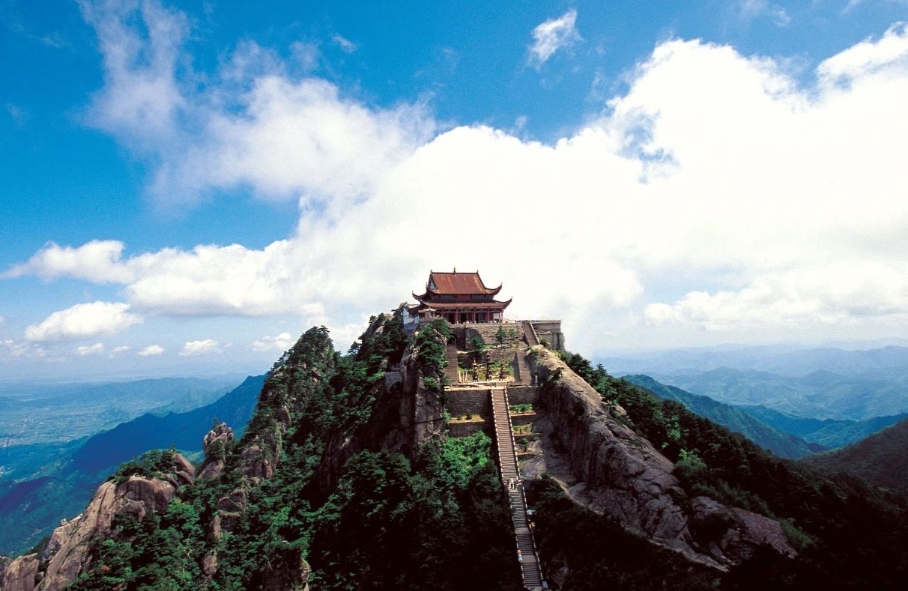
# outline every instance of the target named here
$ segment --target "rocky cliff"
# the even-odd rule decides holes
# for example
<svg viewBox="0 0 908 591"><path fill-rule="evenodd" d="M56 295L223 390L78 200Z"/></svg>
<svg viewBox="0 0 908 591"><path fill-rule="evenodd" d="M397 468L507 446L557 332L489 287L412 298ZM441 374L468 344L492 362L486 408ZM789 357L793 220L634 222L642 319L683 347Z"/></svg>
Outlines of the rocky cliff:
<svg viewBox="0 0 908 591"><path fill-rule="evenodd" d="M204 438L205 460L197 471L178 454L167 454L150 470L121 470L116 478L103 484L83 514L57 529L44 551L0 564L0 591L60 590L87 572L96 579L78 589L108 588L133 575L139 562L105 558L99 548L106 542L128 544L141 528L135 524L157 523L172 547L163 572L178 571L184 582L174 588L251 588L305 591L312 569L304 557L316 556L322 560L313 577L337 577L338 589L350 582L330 570L348 558L358 566L363 549L356 544L337 555L347 542L340 529L373 520L375 505L357 509L356 496L376 494L388 505L384 487L398 487L400 510L387 510L400 524L382 524L375 532L401 526L418 513L420 524L440 513L438 507L457 507L478 492L448 492L445 502L423 499L450 484L450 479L415 478L420 493L406 493L409 462L442 471L443 460L425 460L426 442L444 445L444 327L438 325L407 340L396 317L382 315L375 319L361 341L345 357L336 353L325 328L310 329L275 365L265 381L253 419L239 442L228 425L216 424ZM687 493L676 478L672 462L633 429L620 406L604 404L600 395L552 354L537 347L532 364L540 385L540 419L536 426L542 438L526 471L551 474L561 481L573 499L695 562L723 570L742 561L763 545L786 555L795 555L777 522L760 515ZM415 529L419 556L436 561L460 551L465 557L474 544L438 545L427 555L417 538L436 534ZM354 487L357 474L349 474L350 458L366 455L360 466L375 466L376 484ZM493 481L483 497L469 500L488 514L501 487ZM374 572L394 557L381 554ZM472 519L453 510L449 519ZM485 528L485 517L470 527ZM119 526L124 520L132 524L127 532ZM156 535L150 524L142 535Z"/></svg>
<svg viewBox="0 0 908 591"><path fill-rule="evenodd" d="M723 569L750 557L758 546L766 546L791 557L796 554L777 521L743 509L727 507L707 497L689 497L673 474L674 465L648 441L635 433L620 406L605 403L597 392L551 352L537 346L532 354L533 368L541 387L538 402L543 415L536 428L542 436L534 457L524 465L524 470L531 475L547 472L564 483L571 497L597 512L611 516L624 526L642 534L658 544L680 552L692 560ZM703 536L705 528L696 526L707 523L722 525Z"/></svg>
<svg viewBox="0 0 908 591"><path fill-rule="evenodd" d="M78 575L91 569L93 560L92 543L97 539L111 536L114 519L118 516L127 516L140 521L149 513L162 514L176 494L178 486L192 483L195 470L191 463L177 453L169 457L169 469L158 477L130 476L119 482L108 480L100 486L85 511L70 521L64 521L54 532L41 555L31 554L14 559L0 571L0 591L57 591L71 584Z"/></svg>

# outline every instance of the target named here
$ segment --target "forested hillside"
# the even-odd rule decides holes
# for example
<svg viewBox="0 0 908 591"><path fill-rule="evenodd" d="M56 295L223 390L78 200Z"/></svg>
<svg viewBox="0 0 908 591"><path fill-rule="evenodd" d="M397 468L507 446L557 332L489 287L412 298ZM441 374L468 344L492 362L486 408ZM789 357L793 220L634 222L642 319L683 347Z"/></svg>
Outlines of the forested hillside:
<svg viewBox="0 0 908 591"><path fill-rule="evenodd" d="M843 472L853 475L877 486L900 491L908 495L908 420L904 420L863 440L844 448L810 458L809 463L836 472Z"/></svg>
<svg viewBox="0 0 908 591"><path fill-rule="evenodd" d="M843 447L859 441L885 428L908 418L908 414L875 417L859 421L849 420L818 419L795 416L760 406L740 407L746 413L778 429L802 438L807 441L829 449Z"/></svg>
<svg viewBox="0 0 908 591"><path fill-rule="evenodd" d="M801 438L781 431L757 419L739 408L718 402L708 397L690 393L675 387L662 384L648 376L640 375L624 376L625 380L645 389L666 400L674 400L682 404L694 413L726 427L732 431L743 435L756 444L771 451L778 456L793 459L797 459L824 449L821 445L812 446Z"/></svg>
<svg viewBox="0 0 908 591"><path fill-rule="evenodd" d="M600 392L605 400L622 406L635 427L675 462L675 472L690 495L702 494L781 519L790 540L799 546L800 555L793 561L770 553L760 553L733 571L722 581L725 589L900 589L908 572L908 519L906 497L882 493L855 478L841 476L767 454L745 438L692 413L678 402L660 399L654 395L623 380L610 377L601 366L595 367L578 355L567 353L563 357L573 369Z"/></svg>
<svg viewBox="0 0 908 591"><path fill-rule="evenodd" d="M15 474L35 474L30 478L21 478L0 483L0 553L18 553L26 550L51 533L61 520L79 513L91 497L98 485L122 463L150 450L170 447L189 453L202 452L202 437L215 419L228 421L241 432L251 416L264 380L264 375L248 378L239 386L212 403L190 411L163 415L147 414L90 437L54 447L52 454L47 452L47 444L35 445L33 454L21 447L15 448Z"/></svg>
<svg viewBox="0 0 908 591"><path fill-rule="evenodd" d="M346 355L337 353L325 328L311 328L278 360L265 379L252 420L238 441L226 424L215 425L205 438L205 461L195 468L173 451L155 451L123 465L100 489L82 518L60 528L47 547L0 567L0 580L42 581L43 589L107 590L273 589L518 590L521 586L507 491L501 483L488 435L453 438L445 433L444 344L451 337L445 322L425 323L413 338L403 333L400 314L379 316ZM903 498L846 477L773 456L741 436L625 380L613 378L578 355L562 352L563 363L539 346L532 353L539 383L533 430L547 435L526 447L541 445L554 470L556 454L576 485L549 476L526 482L544 574L551 585L567 590L621 588L645 590L902 589L908 568L908 530ZM681 519L678 542L620 525L633 516L591 511L582 499L615 495L619 512L653 509L625 503L655 483L645 472L610 472L608 454L630 453L626 467L647 466L664 470L662 501ZM746 541L737 529L743 520L777 527L780 544ZM586 429L584 433L557 432L556 423ZM655 521L674 518L661 509L652 514ZM591 447L607 436L612 447ZM582 383L583 399L573 392ZM713 551L720 542L726 554Z"/></svg>
<svg viewBox="0 0 908 591"><path fill-rule="evenodd" d="M93 542L91 567L72 586L73 590L122 588L219 589L294 588L307 580L318 589L519 589L520 574L513 554L508 503L490 455L490 439L482 434L466 439L434 438L405 456L399 451L409 447L402 438L399 445L384 445L395 438L393 422L369 423L372 413L384 406L377 400L386 367L399 361L406 345L398 317L381 319L346 356L337 354L325 328L310 329L275 365L264 384L256 412L241 441L221 439L209 446L205 465L192 485L185 485L163 515L148 515L140 522L126 518L114 518L112 536ZM120 468L113 481L166 473L170 460L154 454ZM427 339L417 369L426 379L433 376L432 340Z"/></svg>

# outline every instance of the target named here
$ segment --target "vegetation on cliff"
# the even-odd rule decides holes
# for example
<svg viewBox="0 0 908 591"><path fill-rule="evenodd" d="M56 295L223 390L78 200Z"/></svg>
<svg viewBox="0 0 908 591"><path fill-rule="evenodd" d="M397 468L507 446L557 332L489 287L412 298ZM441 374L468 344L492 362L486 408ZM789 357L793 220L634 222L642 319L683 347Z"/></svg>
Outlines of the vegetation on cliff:
<svg viewBox="0 0 908 591"><path fill-rule="evenodd" d="M579 355L562 352L562 359L601 394L605 401L619 404L626 410L629 424L676 464L675 474L690 496L703 495L779 519L793 543L799 546L799 558L791 560L769 552L759 554L751 561L735 569L724 581L725 588L746 589L795 589L812 588L835 589L902 589L908 568L908 517L904 509L904 498L886 495L855 478L827 473L796 462L772 456L743 437L692 413L678 402L660 399L653 394L626 381L609 376L602 366L594 367Z"/></svg>
<svg viewBox="0 0 908 591"><path fill-rule="evenodd" d="M566 577L561 588L577 591L612 589L696 591L719 588L722 574L711 568L690 562L678 553L656 546L643 536L629 532L610 518L596 513L569 499L553 479L545 478L533 483L528 500L536 509L536 541L550 573L566 572Z"/></svg>
<svg viewBox="0 0 908 591"><path fill-rule="evenodd" d="M179 490L173 500L147 512L121 511L113 521L111 535L99 535L90 543L91 568L75 581L72 590L303 589L305 584L324 590L521 589L508 499L491 456L491 440L484 434L454 440L434 431L416 438L414 401L436 399L445 363L446 324L433 322L414 337L406 337L399 315L379 316L346 354L337 354L325 327L311 328L275 364L263 384L256 411L240 441L233 441L228 428L217 424L206 439L206 463L194 474L174 469L173 451L156 451L123 465L113 477L123 490L147 478ZM772 456L741 436L690 412L685 406L611 376L578 355L562 352L560 357L603 398L571 375L572 383L584 386L582 399L554 381L568 372L562 363L543 379L541 397L551 393L549 416L587 417L594 406L625 436L622 444L658 457L672 483L669 494L673 506L698 504L700 495L778 519L800 554L792 559L758 544L745 562L725 573L678 551L668 550L571 500L554 480L538 479L529 488L537 541L549 580L567 591L609 587L633 589L901 589L908 570L908 530L902 497L872 488L856 480ZM716 511L708 519L684 521L684 533L701 547L729 530ZM403 396L404 388L422 384L421 395ZM602 403L620 405L625 411L604 412ZM615 480L616 471L598 474Z"/></svg>
<svg viewBox="0 0 908 591"><path fill-rule="evenodd" d="M163 415L146 414L111 429L57 448L61 452L48 459L42 445L28 446L35 450L27 454L21 445L13 455L10 448L2 450L3 466L10 466L11 455L18 456L14 472L25 473L31 471L40 475L22 481L0 480L0 554L17 554L27 550L52 533L62 518L70 518L80 513L91 499L99 484L113 472L119 464L152 449L174 447L188 456L202 451L202 435L216 417L226 421L240 433L251 416L265 376L248 377L242 384L212 403L186 412ZM167 381L151 380L152 384Z"/></svg>
<svg viewBox="0 0 908 591"><path fill-rule="evenodd" d="M677 401L696 414L728 428L732 431L743 435L758 445L771 451L778 456L793 459L798 459L824 449L820 446L811 444L798 437L772 427L739 408L716 401L708 397L690 393L678 388L663 384L646 375L630 375L623 378L627 381L656 394L659 398Z"/></svg>
<svg viewBox="0 0 908 591"><path fill-rule="evenodd" d="M277 361L265 382L256 411L241 441L219 447L215 455L225 463L219 477L183 486L165 514L136 521L122 517L114 524L118 535L94 544L95 568L80 577L72 589L254 589L279 583L289 589L307 579L319 589L519 589L520 574L513 556L513 538L507 496L498 481L489 438L481 433L466 439L435 438L408 455L368 444L379 428L369 422L374 413L382 414L383 373L400 362L409 344L397 315L378 318L345 356L335 352L326 328L312 328ZM162 451L125 466L125 472L156 470ZM427 366L433 362L431 344L437 336L424 337L421 349ZM353 441L367 431L366 443L346 452L336 443ZM350 456L338 469L337 458Z"/></svg>

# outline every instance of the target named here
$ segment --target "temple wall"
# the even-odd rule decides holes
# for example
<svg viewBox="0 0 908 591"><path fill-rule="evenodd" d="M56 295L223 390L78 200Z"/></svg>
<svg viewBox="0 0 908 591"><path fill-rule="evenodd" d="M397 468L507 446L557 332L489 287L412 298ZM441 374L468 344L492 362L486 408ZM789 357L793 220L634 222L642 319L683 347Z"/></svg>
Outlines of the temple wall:
<svg viewBox="0 0 908 591"><path fill-rule="evenodd" d="M522 404L535 404L537 397L537 388L533 386L509 386L507 392L509 405Z"/></svg>
<svg viewBox="0 0 908 591"><path fill-rule="evenodd" d="M561 330L561 320L534 320L532 323L539 339L547 342L552 349L557 350L561 350L565 349L564 342L564 335Z"/></svg>
<svg viewBox="0 0 908 591"><path fill-rule="evenodd" d="M491 400L488 388L472 388L466 389L446 388L447 400L446 408L451 415L455 417L459 417L468 414L478 415L484 418L492 418Z"/></svg>

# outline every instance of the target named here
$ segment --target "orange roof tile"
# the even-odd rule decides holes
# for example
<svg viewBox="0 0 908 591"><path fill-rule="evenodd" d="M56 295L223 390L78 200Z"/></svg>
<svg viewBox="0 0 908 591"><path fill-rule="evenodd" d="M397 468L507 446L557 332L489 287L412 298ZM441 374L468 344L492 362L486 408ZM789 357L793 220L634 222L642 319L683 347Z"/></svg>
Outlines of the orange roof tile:
<svg viewBox="0 0 908 591"><path fill-rule="evenodd" d="M437 294L497 294L501 287L495 288L489 288L485 286L478 272L469 272L465 273L451 272L436 272L432 271L427 285L427 289Z"/></svg>

